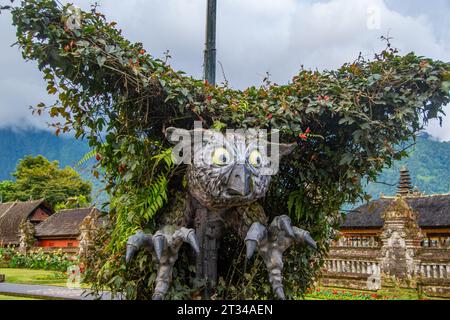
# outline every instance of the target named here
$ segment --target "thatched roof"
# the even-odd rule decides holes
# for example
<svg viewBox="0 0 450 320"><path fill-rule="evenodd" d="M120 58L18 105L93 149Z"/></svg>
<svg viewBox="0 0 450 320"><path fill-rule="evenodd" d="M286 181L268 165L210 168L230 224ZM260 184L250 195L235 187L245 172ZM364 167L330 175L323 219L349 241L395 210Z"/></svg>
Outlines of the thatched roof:
<svg viewBox="0 0 450 320"><path fill-rule="evenodd" d="M30 217L37 208L41 206L45 207L48 211L52 212L51 208L42 200L35 200L33 201L0 203L0 244L12 244L16 245L19 244L19 226L21 222L25 219L29 219Z"/></svg>
<svg viewBox="0 0 450 320"><path fill-rule="evenodd" d="M68 209L59 211L51 216L46 220L40 224L36 228L36 238L75 238L80 235L80 231L79 227L83 220L85 218L90 214L99 211L95 208L79 208L75 209Z"/></svg>
<svg viewBox="0 0 450 320"><path fill-rule="evenodd" d="M438 195L414 197L408 197L404 199L413 210L418 213L419 219L418 223L420 228L446 228L450 227L450 194L446 195ZM381 218L381 214L385 209L395 198L382 198L370 202L357 208L352 212L346 215L344 221L341 225L341 228L357 229L374 228L381 228L383 225L383 221Z"/></svg>

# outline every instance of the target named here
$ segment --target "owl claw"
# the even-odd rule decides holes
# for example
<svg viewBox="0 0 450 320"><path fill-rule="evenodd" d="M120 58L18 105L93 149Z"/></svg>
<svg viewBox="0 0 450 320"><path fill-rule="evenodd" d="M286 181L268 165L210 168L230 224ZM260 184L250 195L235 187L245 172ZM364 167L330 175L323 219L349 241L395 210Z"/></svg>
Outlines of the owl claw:
<svg viewBox="0 0 450 320"><path fill-rule="evenodd" d="M196 237L194 229L190 231L187 237L187 241L198 256L199 252L200 253L199 245Z"/></svg>
<svg viewBox="0 0 450 320"><path fill-rule="evenodd" d="M284 215L279 217L279 227L280 229L285 231L291 238L295 238L293 227L292 227L290 218L289 217Z"/></svg>
<svg viewBox="0 0 450 320"><path fill-rule="evenodd" d="M282 258L284 251L288 249L293 243L306 244L314 248L317 248L316 242L313 240L308 232L291 225L291 221L288 216L284 215L275 217L268 228L258 222L253 223L250 228L245 239L247 250L247 258L250 259L257 248L265 263L269 273L269 280L276 296L284 301L285 297L282 281L282 275L283 263Z"/></svg>
<svg viewBox="0 0 450 320"><path fill-rule="evenodd" d="M247 251L246 253L247 259L250 259L253 255L254 252L256 248L267 236L267 231L266 227L262 224L258 222L254 222L251 226L249 230L245 239L246 247Z"/></svg>
<svg viewBox="0 0 450 320"><path fill-rule="evenodd" d="M257 246L257 242L254 240L247 240L246 243L246 255L247 259L251 259Z"/></svg>
<svg viewBox="0 0 450 320"><path fill-rule="evenodd" d="M163 234L159 234L157 233L153 238L154 246L156 257L158 261L161 261L161 259L163 252L167 245L167 241L164 235Z"/></svg>
<svg viewBox="0 0 450 320"><path fill-rule="evenodd" d="M147 235L140 231L128 239L127 244L126 261L128 262L136 255L137 251L143 248L153 251L159 263L158 268L155 288L152 300L163 300L171 282L173 266L178 258L178 253L183 243L188 243L197 254L199 253L199 245L194 230L182 227L171 233L160 230L156 232L154 236Z"/></svg>
<svg viewBox="0 0 450 320"><path fill-rule="evenodd" d="M153 248L153 244L152 239L151 237L145 234L140 230L137 233L129 237L127 243L126 248L126 255L125 259L127 264L133 259L137 252L141 249L145 249L149 251Z"/></svg>
<svg viewBox="0 0 450 320"><path fill-rule="evenodd" d="M297 242L303 243L306 244L316 250L317 250L317 244L310 235L311 234L307 231L294 227L295 239L296 237Z"/></svg>

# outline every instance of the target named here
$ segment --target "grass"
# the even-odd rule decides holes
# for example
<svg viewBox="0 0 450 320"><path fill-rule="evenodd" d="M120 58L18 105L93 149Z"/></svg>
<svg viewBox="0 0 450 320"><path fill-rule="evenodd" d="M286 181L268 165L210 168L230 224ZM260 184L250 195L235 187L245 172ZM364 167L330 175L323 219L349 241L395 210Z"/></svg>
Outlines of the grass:
<svg viewBox="0 0 450 320"><path fill-rule="evenodd" d="M64 272L41 270L28 269L6 268L0 268L0 274L5 274L5 282L11 283L22 284L48 285L61 286L66 286L67 280L67 276ZM89 285L85 284L81 284L81 288L89 288Z"/></svg>
<svg viewBox="0 0 450 320"><path fill-rule="evenodd" d="M329 287L317 287L311 292L305 295L305 299L308 300L318 299L319 300L410 300L431 299L435 299L430 297L420 297L415 290L410 290L397 288L388 291L384 290L380 290L377 292L337 288Z"/></svg>
<svg viewBox="0 0 450 320"><path fill-rule="evenodd" d="M0 295L0 301L9 300L40 300L40 299L24 297L11 295Z"/></svg>
<svg viewBox="0 0 450 320"><path fill-rule="evenodd" d="M55 271L38 270L30 269L3 268L2 268L0 270L0 274L5 274L5 282L11 283L22 284L29 284L50 285L54 285L65 286L67 277L64 273Z"/></svg>

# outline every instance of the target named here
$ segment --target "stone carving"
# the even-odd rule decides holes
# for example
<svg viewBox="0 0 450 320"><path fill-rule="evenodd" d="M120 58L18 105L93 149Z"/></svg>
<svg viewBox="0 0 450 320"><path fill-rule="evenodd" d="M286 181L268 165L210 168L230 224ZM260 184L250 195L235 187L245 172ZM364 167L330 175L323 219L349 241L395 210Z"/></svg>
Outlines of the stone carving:
<svg viewBox="0 0 450 320"><path fill-rule="evenodd" d="M35 229L33 224L29 221L25 219L20 223L19 228L20 237L19 244L19 251L24 254L26 254L27 253L29 249L33 247L36 241L35 236Z"/></svg>
<svg viewBox="0 0 450 320"><path fill-rule="evenodd" d="M173 266L178 257L178 252L183 242L189 244L197 254L197 282L207 288L216 286L218 249L225 230L232 229L245 241L247 249L247 258L251 258L256 250L261 255L269 272L269 280L276 295L281 299L285 298L282 281L283 253L291 244L305 244L315 248L316 244L307 231L292 226L290 218L285 215L275 217L269 225L262 207L256 201L264 196L268 189L271 177L262 173L270 165L268 156L255 145L253 140L238 133L224 135L219 132L212 133L208 131L204 136L200 147L193 148L193 157L202 156L210 157L211 162L195 161L189 165L187 173L188 191L185 208L185 217L180 226L164 225L153 235L145 234L141 231L130 237L127 244L126 261L130 261L139 249L144 249L154 254L159 262L158 271L153 299L163 299L170 285ZM295 145L279 144L280 155L287 155L294 149ZM170 142L174 128L169 128L167 131ZM242 163L236 159L243 159Z"/></svg>
<svg viewBox="0 0 450 320"><path fill-rule="evenodd" d="M85 217L79 227L80 231L79 242L79 256L83 263L86 259L89 251L94 245L93 238L94 240L98 227L98 223L99 215L97 211L94 211Z"/></svg>
<svg viewBox="0 0 450 320"><path fill-rule="evenodd" d="M385 277L387 282L393 282L402 287L410 287L410 282L414 280L415 267L418 263L416 256L420 247L420 242L422 239L420 229L417 223L417 214L408 205L402 197L398 197L383 214L384 225L380 237L383 243L380 254L380 263L382 271L382 277Z"/></svg>

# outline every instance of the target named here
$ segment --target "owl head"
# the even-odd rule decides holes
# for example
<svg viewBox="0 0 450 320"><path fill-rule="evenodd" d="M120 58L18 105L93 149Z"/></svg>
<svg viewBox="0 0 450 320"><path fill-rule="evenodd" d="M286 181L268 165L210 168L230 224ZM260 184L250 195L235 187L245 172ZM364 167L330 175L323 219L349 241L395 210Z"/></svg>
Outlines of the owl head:
<svg viewBox="0 0 450 320"><path fill-rule="evenodd" d="M173 153L178 162L182 162L188 164L187 174L188 188L191 195L207 208L215 209L245 205L264 197L268 189L271 178L277 171L277 164L279 158L291 152L297 144L282 144L270 142L257 131L227 130L226 134L217 131L204 129L184 130L171 127L166 130L166 135L169 141L174 144Z"/></svg>

